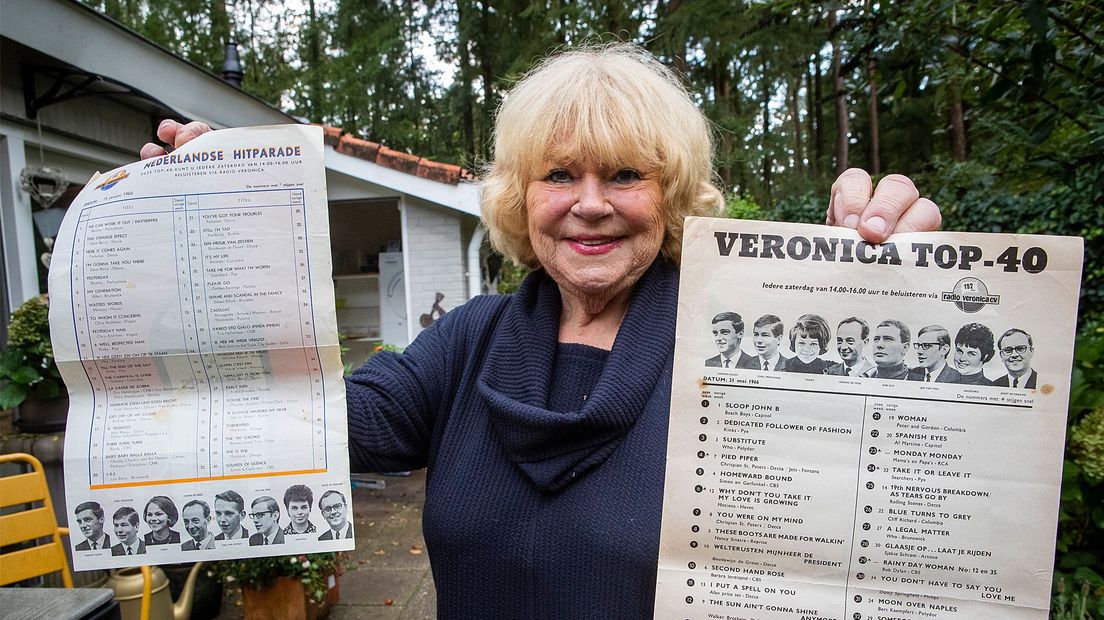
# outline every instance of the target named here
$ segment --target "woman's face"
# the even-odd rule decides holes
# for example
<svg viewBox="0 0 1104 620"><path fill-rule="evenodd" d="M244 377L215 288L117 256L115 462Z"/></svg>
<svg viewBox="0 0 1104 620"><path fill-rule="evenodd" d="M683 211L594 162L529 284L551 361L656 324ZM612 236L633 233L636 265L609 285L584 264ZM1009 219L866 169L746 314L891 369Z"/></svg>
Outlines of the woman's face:
<svg viewBox="0 0 1104 620"><path fill-rule="evenodd" d="M794 345L795 353L800 360L805 363L809 363L819 355L820 351L820 341L814 337L799 332L795 336Z"/></svg>
<svg viewBox="0 0 1104 620"><path fill-rule="evenodd" d="M664 236L665 228L661 212L662 192L657 173L626 167L607 169L588 162L574 163L549 162L538 172L543 175L530 182L527 188L528 232L537 258L563 291L581 297L607 300L631 288L658 255Z"/></svg>
<svg viewBox="0 0 1104 620"><path fill-rule="evenodd" d="M983 366L982 355L980 349L957 343L955 351L955 363L958 369L964 374L974 374L981 371Z"/></svg>
<svg viewBox="0 0 1104 620"><path fill-rule="evenodd" d="M152 531L159 532L168 527L168 515L155 503L151 503L147 506L146 513L146 521Z"/></svg>
<svg viewBox="0 0 1104 620"><path fill-rule="evenodd" d="M310 504L306 501L292 501L288 503L288 510L291 521L296 524L302 526L306 524L310 514Z"/></svg>

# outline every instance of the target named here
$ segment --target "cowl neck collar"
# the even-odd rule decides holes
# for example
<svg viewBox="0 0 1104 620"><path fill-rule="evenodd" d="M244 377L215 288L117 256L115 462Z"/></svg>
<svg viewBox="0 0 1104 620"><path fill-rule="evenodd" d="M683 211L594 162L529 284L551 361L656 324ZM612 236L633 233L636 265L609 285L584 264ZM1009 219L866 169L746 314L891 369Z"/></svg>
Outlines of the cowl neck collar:
<svg viewBox="0 0 1104 620"><path fill-rule="evenodd" d="M615 450L644 409L655 388L669 364L673 351L678 281L676 268L659 257L638 281L602 374L579 411L557 412L548 410L549 391L557 352L561 303L559 287L544 271L536 271L527 278L506 307L476 386L489 407L491 426L510 460L542 491L555 493L603 462Z"/></svg>

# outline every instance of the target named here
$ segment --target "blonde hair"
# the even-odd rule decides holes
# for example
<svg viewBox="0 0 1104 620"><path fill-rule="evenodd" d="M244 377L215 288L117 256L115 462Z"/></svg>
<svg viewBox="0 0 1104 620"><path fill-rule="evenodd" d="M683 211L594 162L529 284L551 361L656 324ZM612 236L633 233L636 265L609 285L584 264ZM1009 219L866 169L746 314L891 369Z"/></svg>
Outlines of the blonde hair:
<svg viewBox="0 0 1104 620"><path fill-rule="evenodd" d="M494 158L484 175L481 210L493 247L516 262L534 268L539 265L527 231L526 185L543 172L546 160L588 160L610 170L628 166L657 172L663 192L661 211L666 230L660 252L677 265L680 258L684 217L695 215L716 215L722 205L722 194L713 183L712 140L708 122L674 74L643 49L628 43L585 47L553 55L540 62L506 94L497 115L494 137Z"/></svg>

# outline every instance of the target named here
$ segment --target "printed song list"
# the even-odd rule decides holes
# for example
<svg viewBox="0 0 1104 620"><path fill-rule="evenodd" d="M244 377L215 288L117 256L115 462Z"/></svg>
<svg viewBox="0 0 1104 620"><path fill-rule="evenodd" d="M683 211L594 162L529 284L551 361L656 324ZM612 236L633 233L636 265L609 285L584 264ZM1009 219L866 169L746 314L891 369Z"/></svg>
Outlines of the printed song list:
<svg viewBox="0 0 1104 620"><path fill-rule="evenodd" d="M1078 239L955 233L898 234L876 247L842 228L688 217L684 234L655 617L722 620L1040 620L1048 616L1082 243ZM1001 259L1023 255L1022 265Z"/></svg>
<svg viewBox="0 0 1104 620"><path fill-rule="evenodd" d="M212 478L274 472L326 470L325 397L315 330L309 264L311 253L302 189L227 192L123 199L85 208L77 222L71 257L73 318L79 356L94 399L89 434L88 472L90 486ZM173 277L139 279L133 274L145 272Z"/></svg>
<svg viewBox="0 0 1104 620"><path fill-rule="evenodd" d="M862 394L817 393L814 408L804 391L768 391L739 385L749 380L706 375L701 390L692 458L679 457L690 481L685 488L668 490L685 498L685 525L668 557L686 567L679 594L688 607L743 610L730 618L834 618L894 613L902 617L930 618L917 610L959 613L954 617L973 618L961 596L1002 603L1031 600L1039 593L1009 584L1002 569L1023 552L1017 546L992 543L994 525L986 520L995 506L1016 507L1015 484L994 482L999 477L1030 476L1029 465L1003 463L971 454L977 437L994 438L984 411L968 418L928 399ZM1017 432L996 432L996 439L1008 446L1023 443ZM1009 513L1002 536L1015 537L1018 519ZM1002 617L1020 617L1015 607Z"/></svg>

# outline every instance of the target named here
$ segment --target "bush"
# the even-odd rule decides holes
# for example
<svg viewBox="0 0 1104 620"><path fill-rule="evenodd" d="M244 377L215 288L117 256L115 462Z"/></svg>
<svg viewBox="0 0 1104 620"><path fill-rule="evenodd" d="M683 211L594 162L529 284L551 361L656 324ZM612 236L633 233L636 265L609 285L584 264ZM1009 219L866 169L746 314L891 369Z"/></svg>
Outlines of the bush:
<svg viewBox="0 0 1104 620"><path fill-rule="evenodd" d="M1099 571L1104 562L1104 445L1104 329L1099 328L1086 331L1078 338L1072 380L1067 435L1067 454L1064 467L1061 493L1052 607L1054 618L1083 620L1092 617L1104 617L1104 579Z"/></svg>
<svg viewBox="0 0 1104 620"><path fill-rule="evenodd" d="M7 347L0 355L0 410L17 406L30 396L45 398L55 398L63 395L63 385L59 371L54 360L49 332L48 315L49 309L47 296L41 295L25 302L11 315L8 331Z"/></svg>
<svg viewBox="0 0 1104 620"><path fill-rule="evenodd" d="M765 215L762 208L751 199L743 196L736 195L729 198L726 203L725 212L725 217L733 219L758 220L763 220Z"/></svg>

